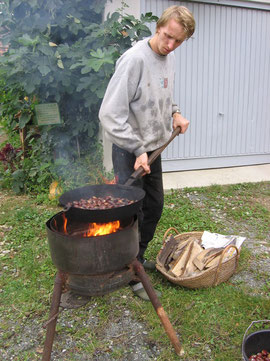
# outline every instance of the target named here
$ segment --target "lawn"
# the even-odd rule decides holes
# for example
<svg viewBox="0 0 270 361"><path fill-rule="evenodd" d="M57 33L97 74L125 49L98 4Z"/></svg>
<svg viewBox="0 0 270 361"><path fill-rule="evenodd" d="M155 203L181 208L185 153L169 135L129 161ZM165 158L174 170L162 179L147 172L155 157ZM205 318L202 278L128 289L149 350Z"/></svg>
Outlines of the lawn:
<svg viewBox="0 0 270 361"><path fill-rule="evenodd" d="M174 190L166 194L164 211L155 236L148 251L148 258L154 260L161 247L164 233L171 225L182 232L207 230L224 234L235 234L247 237L242 249L237 273L228 281L217 286L205 289L186 289L168 282L158 271L148 273L153 285L162 292L161 302L182 343L185 353L181 360L188 361L203 360L224 361L241 361L241 346L244 332L253 320L270 319L270 182L226 186L216 186L178 190ZM61 208L37 203L34 197L18 196L3 190L0 193L0 257L1 261L0 280L0 343L2 359L18 361L25 360L40 360L46 331L41 327L48 317L56 269L52 263L49 252L45 227L45 222ZM77 309L65 310L59 315L52 356L52 360L158 360L168 361L178 359L151 304L134 297L129 287L126 286L117 291L103 297L92 297L86 305ZM260 328L261 324L255 324L253 330Z"/></svg>

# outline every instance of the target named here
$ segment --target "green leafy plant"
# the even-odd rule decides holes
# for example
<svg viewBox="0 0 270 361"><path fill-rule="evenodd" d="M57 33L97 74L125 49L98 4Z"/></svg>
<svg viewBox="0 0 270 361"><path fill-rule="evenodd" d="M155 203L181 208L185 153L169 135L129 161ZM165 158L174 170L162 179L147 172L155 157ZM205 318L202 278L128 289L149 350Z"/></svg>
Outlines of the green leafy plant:
<svg viewBox="0 0 270 361"><path fill-rule="evenodd" d="M109 80L114 70L115 63L119 56L135 42L151 33L146 23L158 20L150 12L137 19L133 16L124 13L125 5L102 21L105 0L79 0L75 1L49 0L45 2L41 0L30 1L19 0L1 4L0 21L1 34L3 43L8 45L8 50L0 59L0 77L2 81L0 88L2 95L0 96L1 112L7 132L26 128L28 135L27 141L30 146L29 159L38 162L37 156L39 153L41 167L45 173L53 167L45 167L44 158L48 159L48 163L53 163L60 158L68 159L73 162L77 159L81 159L92 152L93 146L97 147L97 137L99 128L98 113L103 96ZM39 127L38 132L34 126L36 122L34 109L37 103L53 103L58 103L62 121L59 125ZM34 167L38 173L37 164L31 169L32 175Z"/></svg>

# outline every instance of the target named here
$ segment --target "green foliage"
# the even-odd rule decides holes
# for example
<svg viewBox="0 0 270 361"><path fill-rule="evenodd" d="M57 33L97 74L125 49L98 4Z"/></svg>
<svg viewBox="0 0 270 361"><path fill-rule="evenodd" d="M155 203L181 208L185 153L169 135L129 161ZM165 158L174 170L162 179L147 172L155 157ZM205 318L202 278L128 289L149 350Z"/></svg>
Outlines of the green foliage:
<svg viewBox="0 0 270 361"><path fill-rule="evenodd" d="M65 145L69 146L74 145L74 137L78 136L83 148L89 142L89 138L96 136L98 128L98 110L108 82L113 72L115 61L134 42L151 33L144 22L153 20L151 14L143 17L141 22L130 15L125 15L115 12L103 23L101 18L104 0L53 1L25 1L10 2L3 11L0 26L4 29L9 29L5 37L6 41L9 45L9 50L0 60L0 73L3 78L8 89L17 95L22 90L28 96L36 96L41 103L55 102L59 104L61 116L64 122L60 132L65 135ZM29 122L31 118L25 111L19 118L21 127ZM59 133L59 128L55 135L58 139Z"/></svg>
<svg viewBox="0 0 270 361"><path fill-rule="evenodd" d="M82 158L74 158L72 163L68 157L61 156L54 160L52 155L49 154L46 144L42 137L35 139L30 137L30 141L28 145L28 150L27 157L22 158L22 152L20 148L15 149L9 144L5 145L0 151L0 161L2 164L0 170L0 175L2 172L2 179L0 179L3 188L11 188L17 194L23 192L35 194L40 194L39 199L44 201L48 200L48 193L49 187L53 180L57 179L60 183L62 189L68 189L87 184L94 184L102 182L101 175L104 171L102 165L102 152L100 144L92 143L92 147L89 150L89 154ZM5 152L8 147L12 148L9 152ZM45 133L44 136L48 142L48 138ZM3 160L6 153L6 161ZM45 198L42 194L46 194Z"/></svg>
<svg viewBox="0 0 270 361"><path fill-rule="evenodd" d="M0 81L0 116L2 119L1 123L4 127L5 131L11 136L13 130L18 128L23 129L30 121L34 115L34 105L38 102L34 96L30 99L26 96L22 88L19 84L12 87L11 88L6 85L3 80L4 76Z"/></svg>
<svg viewBox="0 0 270 361"><path fill-rule="evenodd" d="M106 20L102 22L102 17L105 0L80 0L74 1L50 0L46 1L38 0L29 1L18 0L1 3L0 26L3 43L8 44L9 49L0 59L0 98L2 123L7 133L20 128L31 127L36 123L34 107L38 103L58 103L62 121L61 125L41 127L36 137L32 127L27 140L31 143L29 159L37 164L23 164L35 177L42 167L43 173L51 169L51 165L55 159L62 158L72 161L89 154L97 143L98 123L98 113L103 96L109 80L114 70L114 65L119 56L135 42L151 33L145 23L157 20L151 13L143 14L140 19L124 13L124 3L119 11L108 15ZM52 176L37 177L40 183L47 182Z"/></svg>

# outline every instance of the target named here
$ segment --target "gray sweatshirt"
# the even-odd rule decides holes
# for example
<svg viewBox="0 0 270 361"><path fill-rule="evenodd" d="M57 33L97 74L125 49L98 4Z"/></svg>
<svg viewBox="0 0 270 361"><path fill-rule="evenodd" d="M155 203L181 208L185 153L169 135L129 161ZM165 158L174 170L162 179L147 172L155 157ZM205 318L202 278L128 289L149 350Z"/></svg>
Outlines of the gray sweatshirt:
<svg viewBox="0 0 270 361"><path fill-rule="evenodd" d="M148 43L149 37L137 43L123 54L118 60L116 64L116 70L109 83L100 109L99 116L102 125L105 130L105 134L111 142L135 155L137 157L145 152L152 151L163 145L170 137L172 130L172 113L179 108L173 102L175 62L174 54L171 53L166 56L161 56L152 51Z"/></svg>

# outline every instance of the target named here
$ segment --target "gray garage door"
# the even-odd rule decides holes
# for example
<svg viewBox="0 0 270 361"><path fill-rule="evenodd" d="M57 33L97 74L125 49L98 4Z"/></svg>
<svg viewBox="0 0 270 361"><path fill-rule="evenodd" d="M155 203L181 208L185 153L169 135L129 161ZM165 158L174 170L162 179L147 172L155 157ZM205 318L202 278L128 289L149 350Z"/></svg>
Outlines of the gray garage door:
<svg viewBox="0 0 270 361"><path fill-rule="evenodd" d="M191 39L176 50L177 64L175 98L184 114L191 122L189 130L185 135L181 135L163 152L163 171L171 171L235 166L270 163L270 5L250 4L246 7L232 6L229 4L246 3L237 1L219 1L201 2L153 0L141 0L141 13L150 11L159 17L165 8L175 4L187 6L194 14L197 25L196 31ZM154 25L151 28L154 33Z"/></svg>

